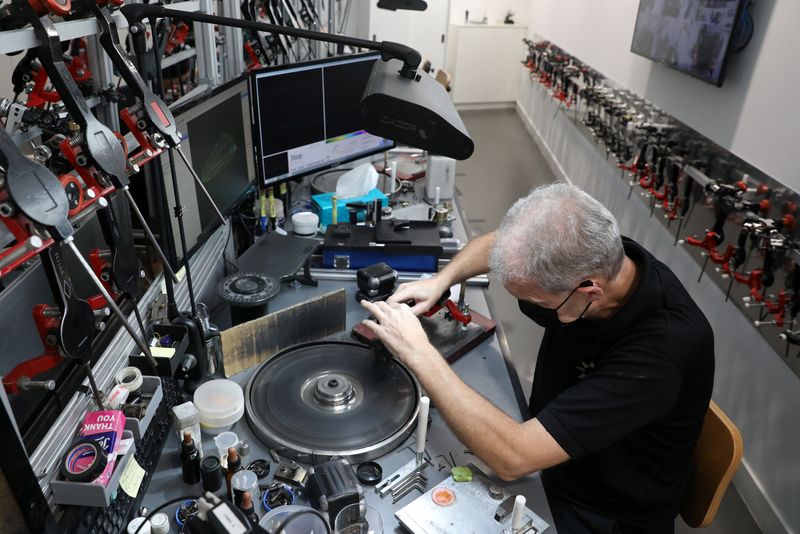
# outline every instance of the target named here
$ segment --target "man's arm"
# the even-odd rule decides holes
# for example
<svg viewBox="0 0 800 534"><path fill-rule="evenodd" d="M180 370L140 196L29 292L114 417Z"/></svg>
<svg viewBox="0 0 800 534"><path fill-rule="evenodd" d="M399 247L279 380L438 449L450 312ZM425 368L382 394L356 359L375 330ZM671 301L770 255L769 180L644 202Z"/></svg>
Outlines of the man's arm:
<svg viewBox="0 0 800 534"><path fill-rule="evenodd" d="M472 277L489 272L489 255L495 239L495 232L490 232L473 239L463 248L437 276L446 281L448 287Z"/></svg>
<svg viewBox="0 0 800 534"><path fill-rule="evenodd" d="M522 423L515 421L464 383L452 370L444 359L429 342L417 319L406 305L364 302L363 304L379 322L368 320L364 322L400 360L406 364L417 377L448 425L462 442L496 474L505 480L513 480L539 470L567 461L570 457L540 423L535 419Z"/></svg>
<svg viewBox="0 0 800 534"><path fill-rule="evenodd" d="M451 261L446 267L432 278L400 285L396 292L387 300L391 303L403 303L411 301L415 301L412 311L418 315L430 309L444 292L453 285L472 277L489 272L489 255L494 242L495 233L491 232L480 236L469 242Z"/></svg>

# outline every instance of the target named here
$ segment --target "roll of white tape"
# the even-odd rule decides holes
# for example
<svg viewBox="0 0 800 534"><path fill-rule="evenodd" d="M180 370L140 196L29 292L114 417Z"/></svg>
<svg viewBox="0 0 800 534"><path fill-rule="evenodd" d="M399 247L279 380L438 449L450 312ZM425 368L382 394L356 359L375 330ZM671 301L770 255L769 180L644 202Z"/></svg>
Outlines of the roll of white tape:
<svg viewBox="0 0 800 534"><path fill-rule="evenodd" d="M115 382L129 390L132 393L136 392L142 387L143 381L142 373L138 368L132 367L125 367L115 374Z"/></svg>

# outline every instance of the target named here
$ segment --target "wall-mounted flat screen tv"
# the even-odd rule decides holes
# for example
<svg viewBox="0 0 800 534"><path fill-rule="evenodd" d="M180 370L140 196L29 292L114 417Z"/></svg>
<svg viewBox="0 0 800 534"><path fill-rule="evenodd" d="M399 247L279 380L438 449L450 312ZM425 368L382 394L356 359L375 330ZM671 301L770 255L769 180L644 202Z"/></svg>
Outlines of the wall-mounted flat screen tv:
<svg viewBox="0 0 800 534"><path fill-rule="evenodd" d="M640 0L640 4L631 47L632 52L668 66L719 87L723 83L731 39L743 5L748 0Z"/></svg>

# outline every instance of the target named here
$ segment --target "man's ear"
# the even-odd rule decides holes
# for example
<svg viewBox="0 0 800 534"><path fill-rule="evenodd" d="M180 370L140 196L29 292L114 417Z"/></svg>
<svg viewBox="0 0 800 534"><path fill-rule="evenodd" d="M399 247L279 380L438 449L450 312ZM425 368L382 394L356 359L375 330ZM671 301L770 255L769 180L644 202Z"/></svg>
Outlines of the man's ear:
<svg viewBox="0 0 800 534"><path fill-rule="evenodd" d="M604 291L602 287L596 284L591 280L585 280L578 285L577 292L581 293L588 297L592 302L600 299L604 293Z"/></svg>

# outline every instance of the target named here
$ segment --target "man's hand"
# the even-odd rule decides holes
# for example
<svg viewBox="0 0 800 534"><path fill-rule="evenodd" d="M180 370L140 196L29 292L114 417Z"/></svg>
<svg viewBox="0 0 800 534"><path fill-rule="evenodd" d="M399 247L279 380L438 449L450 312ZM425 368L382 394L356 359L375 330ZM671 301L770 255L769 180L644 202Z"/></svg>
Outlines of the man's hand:
<svg viewBox="0 0 800 534"><path fill-rule="evenodd" d="M392 354L414 370L426 353L435 352L419 320L406 304L380 302L372 303L363 299L360 304L371 313L375 320L370 319L364 320L363 324L373 332Z"/></svg>
<svg viewBox="0 0 800 534"><path fill-rule="evenodd" d="M437 276L430 278L400 285L396 291L391 295L387 301L390 305L395 304L404 304L413 300L414 304L409 310L415 315L419 315L427 311L435 305L444 292L448 289L449 285Z"/></svg>

